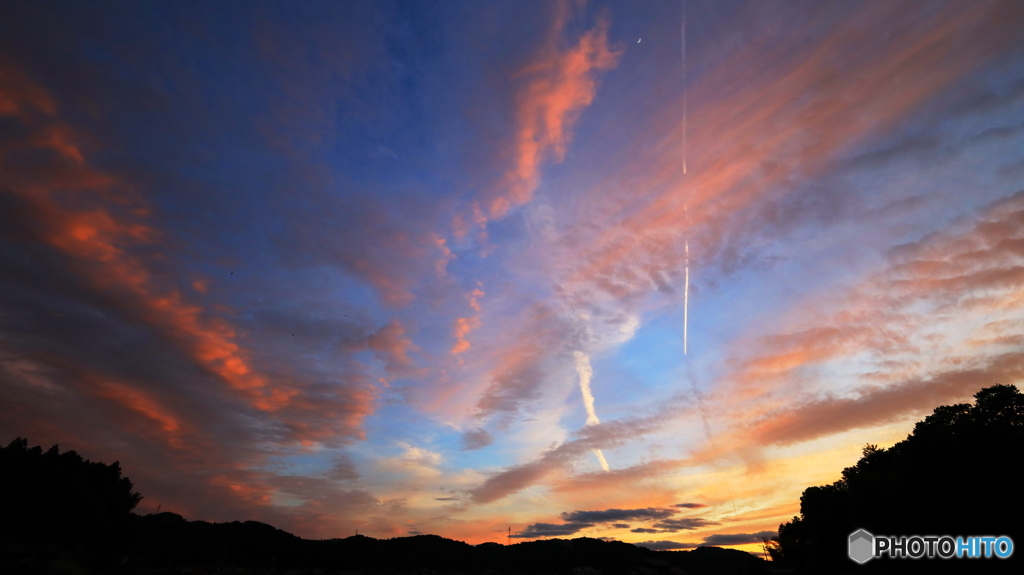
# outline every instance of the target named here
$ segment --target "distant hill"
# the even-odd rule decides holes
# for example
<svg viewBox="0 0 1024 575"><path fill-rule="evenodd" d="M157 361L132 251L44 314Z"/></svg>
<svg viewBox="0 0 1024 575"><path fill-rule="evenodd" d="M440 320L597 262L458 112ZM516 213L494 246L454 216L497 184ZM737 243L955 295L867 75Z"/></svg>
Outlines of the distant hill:
<svg viewBox="0 0 1024 575"><path fill-rule="evenodd" d="M175 514L164 513L138 518L142 536L136 549L141 563L150 568L181 567L188 565L227 565L259 571L297 569L326 574L351 571L370 573L396 572L401 573L445 572L486 573L617 574L657 575L724 573L740 575L764 573L764 561L745 552L709 547L689 551L657 552L627 543L586 538L545 540L519 543L508 546L496 543L486 543L476 546L434 535L423 535L385 539L358 536L323 541L306 540L257 522L211 524L199 521L188 522Z"/></svg>
<svg viewBox="0 0 1024 575"><path fill-rule="evenodd" d="M131 512L142 497L122 475L118 463L107 465L86 460L73 451L61 453L56 446L45 452L39 447L29 449L26 439L18 438L0 452L0 572L32 574L135 573L243 573L277 573L313 575L395 573L425 575L436 573L607 575L752 575L766 573L767 562L746 552L705 546L691 551L654 551L627 543L586 538L544 540L505 545L491 542L476 546L434 535L379 539L363 536L326 540L306 540L272 526L254 521L222 523L189 520L170 512L140 516Z"/></svg>

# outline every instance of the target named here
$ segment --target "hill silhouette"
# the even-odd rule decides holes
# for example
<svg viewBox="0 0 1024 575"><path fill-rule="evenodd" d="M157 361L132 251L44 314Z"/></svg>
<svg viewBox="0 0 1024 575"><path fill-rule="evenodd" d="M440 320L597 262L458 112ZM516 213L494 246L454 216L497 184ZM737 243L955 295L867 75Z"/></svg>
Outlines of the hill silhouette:
<svg viewBox="0 0 1024 575"><path fill-rule="evenodd" d="M873 560L859 566L847 557L847 536L861 527L877 535L1006 535L1020 543L1019 521L1024 508L1024 499L1016 483L1017 461L1024 449L1024 396L1014 386L998 385L977 392L974 403L938 407L904 440L887 449L866 445L859 461L831 485L808 487L801 496L801 515L779 526L779 536L769 546L775 565L739 551L705 546L691 551L655 551L622 542L585 538L544 540L507 545L488 543L476 546L433 535L380 539L363 536L326 540L308 540L256 521L221 523L189 520L170 512L140 516L132 512L142 497L116 463L108 465L87 460L71 450L29 448L27 439L18 438L0 452L0 572L32 574L81 573L233 572L325 575L367 573L485 573L491 575L539 573L585 575L764 574L785 566L798 573L1020 572L1020 552L1007 560Z"/></svg>
<svg viewBox="0 0 1024 575"><path fill-rule="evenodd" d="M929 573L1024 572L1020 550L1007 560L873 559L861 567L847 557L847 537L861 527L876 535L1009 536L1017 544L1024 543L1020 524L1024 507L1024 495L1020 488L1020 460L1024 450L1024 396L1015 386L997 385L978 391L974 405L960 404L940 407L918 424L906 439L885 450L868 444L856 465L844 470L841 479L830 485L806 488L801 498L801 515L779 526L779 536L770 549L774 559L803 573Z"/></svg>
<svg viewBox="0 0 1024 575"><path fill-rule="evenodd" d="M491 542L476 546L434 535L379 539L363 536L326 540L307 540L257 521L215 523L188 520L170 511L142 516L131 513L142 497L122 474L118 463L107 465L86 460L73 451L61 453L56 445L44 453L41 447L28 448L27 439L18 438L0 451L0 558L0 572L30 575L101 573L273 573L321 575L391 573L477 573L493 575L533 574L614 575L694 575L711 574L752 575L766 573L767 562L746 552L705 546L689 551L654 551L628 543L587 538L543 540L506 545Z"/></svg>

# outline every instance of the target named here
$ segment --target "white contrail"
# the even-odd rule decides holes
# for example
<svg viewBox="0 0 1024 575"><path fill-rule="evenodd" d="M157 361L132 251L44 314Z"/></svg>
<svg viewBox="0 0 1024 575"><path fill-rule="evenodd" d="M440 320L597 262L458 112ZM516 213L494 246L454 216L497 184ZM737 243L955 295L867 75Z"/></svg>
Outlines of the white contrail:
<svg viewBox="0 0 1024 575"><path fill-rule="evenodd" d="M581 393L584 405L587 415L586 425L593 425L601 423L594 408L594 397L590 385L593 374L593 370L588 355L581 351L574 351L576 369L579 376ZM601 450L595 448L593 451L599 462L603 470L607 472L610 468Z"/></svg>
<svg viewBox="0 0 1024 575"><path fill-rule="evenodd" d="M683 160L683 174L687 174L687 110L688 106L687 97L687 73L686 50L686 5L685 0L683 0L682 5L681 45L683 87L683 105L682 128Z"/></svg>
<svg viewBox="0 0 1024 575"><path fill-rule="evenodd" d="M687 174L687 112L688 104L687 91L686 30L686 1L682 0L681 48L683 87L682 141L682 163L683 175ZM684 322L683 345L684 357L688 352L688 302L689 280L689 247L687 238L685 242L685 273L684 296ZM686 232L688 237L690 230L690 224L688 212L688 191L684 205Z"/></svg>
<svg viewBox="0 0 1024 575"><path fill-rule="evenodd" d="M686 264L685 267L684 301L684 323L683 344L684 356L687 355L688 341L688 300L689 278L689 254L688 239L685 243Z"/></svg>
<svg viewBox="0 0 1024 575"><path fill-rule="evenodd" d="M600 421L596 414L594 406L594 399L590 385L593 376L593 372L588 355L580 351L575 351L574 355L576 367L580 380L580 385L584 406L587 413L586 425L600 424Z"/></svg>

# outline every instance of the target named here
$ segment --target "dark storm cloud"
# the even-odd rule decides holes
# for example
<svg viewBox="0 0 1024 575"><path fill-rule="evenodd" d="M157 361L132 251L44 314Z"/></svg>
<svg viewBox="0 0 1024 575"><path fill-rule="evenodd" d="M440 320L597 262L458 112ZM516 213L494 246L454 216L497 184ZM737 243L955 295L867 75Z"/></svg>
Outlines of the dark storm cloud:
<svg viewBox="0 0 1024 575"><path fill-rule="evenodd" d="M663 532L672 532L697 529L709 525L717 525L717 522L708 521L702 518L682 518L680 519L666 519L653 524L653 527L658 529Z"/></svg>
<svg viewBox="0 0 1024 575"><path fill-rule="evenodd" d="M777 532L767 531L753 533L725 534L717 534L706 537L702 543L682 543L670 541L646 541L634 544L654 550L675 550L692 549L702 546L728 546L755 543L762 543L766 539L777 536ZM651 531L635 531L650 533Z"/></svg>
<svg viewBox="0 0 1024 575"><path fill-rule="evenodd" d="M568 522L584 522L601 523L628 520L656 520L670 517L678 512L672 509L660 508L642 508L640 509L609 509L601 511L584 511L562 512L561 517Z"/></svg>
<svg viewBox="0 0 1024 575"><path fill-rule="evenodd" d="M761 531L763 532L751 533L725 534L715 534L705 538L703 544L708 545L739 545L753 543L762 543L766 539L778 536L778 533L773 531Z"/></svg>
<svg viewBox="0 0 1024 575"><path fill-rule="evenodd" d="M693 549L699 546L699 544L693 543L683 543L661 540L663 541L656 541L651 540L635 543L635 545L647 548L655 551L662 550L678 550Z"/></svg>
<svg viewBox="0 0 1024 575"><path fill-rule="evenodd" d="M665 519L654 523L651 527L643 528L635 528L630 531L637 533L671 533L681 531L698 529L710 525L715 525L719 524L718 522L708 521L702 518L682 518L680 519Z"/></svg>
<svg viewBox="0 0 1024 575"><path fill-rule="evenodd" d="M677 507L691 509L702 508L707 507L707 505L698 503L680 503L672 506Z"/></svg>
<svg viewBox="0 0 1024 575"><path fill-rule="evenodd" d="M565 536L574 534L581 530L595 526L591 523L572 523L558 524L536 523L519 532L512 534L512 538L523 538L554 537Z"/></svg>

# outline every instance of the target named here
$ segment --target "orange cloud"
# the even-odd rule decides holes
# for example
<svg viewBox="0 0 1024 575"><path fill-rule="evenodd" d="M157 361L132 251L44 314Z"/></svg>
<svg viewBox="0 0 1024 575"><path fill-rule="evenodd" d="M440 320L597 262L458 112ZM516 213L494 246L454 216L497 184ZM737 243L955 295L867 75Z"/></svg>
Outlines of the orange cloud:
<svg viewBox="0 0 1024 575"><path fill-rule="evenodd" d="M365 433L362 427L364 419L373 413L377 397L374 386L364 381L341 390L329 385L319 385L307 386L302 393L289 398L289 404L281 410L285 423L291 432L291 436L305 446L309 446L316 442L336 441L338 437L365 440ZM316 414L315 418L308 417L309 414Z"/></svg>
<svg viewBox="0 0 1024 575"><path fill-rule="evenodd" d="M33 82L16 66L5 57L0 57L0 114L24 118L34 111L51 116L55 115L57 110L56 102L40 87Z"/></svg>
<svg viewBox="0 0 1024 575"><path fill-rule="evenodd" d="M880 389L869 389L854 398L826 398L808 402L769 417L745 430L745 435L767 445L774 444L784 445L861 427L872 427L915 413L925 413L939 405L963 399L987 384L998 380L1020 381L1024 376L1024 353L1006 353L979 367L948 371L917 382L907 382Z"/></svg>
<svg viewBox="0 0 1024 575"><path fill-rule="evenodd" d="M584 244L587 251L565 258L573 263L566 279L621 296L650 288L654 273L678 268L683 258L682 243L689 233L696 258L707 259L747 227L762 225L745 211L752 205L782 196L793 188L785 183L795 175L805 178L829 168L838 154L902 120L933 96L973 71L977 65L1004 45L1019 18L1020 6L949 5L923 18L913 6L882 2L870 4L824 31L809 49L765 44L778 38L758 39L705 74L689 88L689 175L681 175L679 151L679 109L669 110L654 119L635 149L653 148L642 161L623 170L620 189L601 190L601 205L629 205L620 221L605 221ZM881 21L900 22L900 33L884 43L865 48L865 32ZM794 36L792 42L808 42Z"/></svg>
<svg viewBox="0 0 1024 575"><path fill-rule="evenodd" d="M265 379L251 368L245 353L234 341L235 331L224 321L202 321L202 308L186 303L177 291L161 291L153 282L142 260L132 253L133 248L153 242L158 234L150 226L131 219L147 212L138 199L111 177L97 172L84 163L83 154L74 144L76 137L72 130L55 116L57 109L52 100L26 78L4 68L2 78L27 83L20 88L5 85L2 98L4 110L26 123L31 134L43 134L29 139L26 145L56 153L52 170L29 170L14 174L11 190L27 202L39 224L41 239L70 257L73 266L100 291L125 294L138 305L144 320L171 336L186 348L194 359L261 410L273 410L284 406L297 391L268 385ZM78 209L65 205L58 197L58 192L74 192L81 202L93 207ZM118 214L118 207L136 206L127 214Z"/></svg>
<svg viewBox="0 0 1024 575"><path fill-rule="evenodd" d="M212 486L226 490L231 497L241 499L250 504L261 506L268 506L271 502L271 489L267 486L255 482L250 478L241 479L237 478L233 478L227 474L220 474L210 478L209 482Z"/></svg>
<svg viewBox="0 0 1024 575"><path fill-rule="evenodd" d="M481 321L479 315L481 308L478 300L486 294L478 287L468 294L469 305L478 314L473 316L456 319L454 329L456 342L450 351L454 356L465 352L469 350L471 345L467 338L470 332L480 327Z"/></svg>
<svg viewBox="0 0 1024 575"><path fill-rule="evenodd" d="M415 371L412 366L412 360L408 354L417 348L406 335L404 327L398 320L393 319L387 324L381 327L367 338L367 344L385 364L386 369L391 373L397 375L408 375Z"/></svg>
<svg viewBox="0 0 1024 575"><path fill-rule="evenodd" d="M91 394L113 402L122 408L143 418L148 424L137 431L142 435L156 436L171 447L178 450L186 449L184 438L185 427L180 418L164 405L152 394L144 391L138 387L106 377L88 373L77 368L75 375Z"/></svg>
<svg viewBox="0 0 1024 575"><path fill-rule="evenodd" d="M70 266L98 292L113 299L119 306L178 346L190 359L218 378L232 393L260 411L276 413L299 439L323 438L325 429L351 437L361 436L359 425L374 406L372 393L361 387L326 399L338 424L318 427L304 421L305 416L323 407L302 397L304 389L290 381L272 381L253 366L248 352L237 343L238 334L228 321L209 316L202 307L189 303L180 291L158 286L141 254L143 249L154 244L161 235L143 220L150 211L129 185L90 167L76 143L85 139L59 118L57 103L15 68L0 61L0 112L25 125L26 138L0 149L5 156L20 147L44 152L45 164L16 163L5 181L10 191L22 200L33 220L35 237L65 255ZM96 384L96 393L156 422L165 432L181 424L151 396L127 383L110 383ZM408 369L410 343L400 324L393 322L369 338L369 346L386 360L388 369ZM205 281L197 279L192 288L204 292Z"/></svg>
<svg viewBox="0 0 1024 575"><path fill-rule="evenodd" d="M606 18L600 18L596 26L582 35L575 45L567 49L561 47L563 33L573 10L572 2L560 2L546 42L535 59L516 73L512 79L523 82L517 93L517 129L512 146L512 164L493 193L486 199L484 208L474 204L474 214L466 218L483 227L487 221L501 218L512 208L530 201L539 182L541 166L545 161L562 162L571 138L571 130L582 112L594 99L597 87L596 73L613 68L622 52L610 49L607 38L609 23ZM463 217L456 219L457 236L465 233Z"/></svg>
<svg viewBox="0 0 1024 575"><path fill-rule="evenodd" d="M351 262L351 267L358 273L366 278L381 294L384 301L392 307L402 307L407 305L415 299L415 295L409 289L408 281L404 278L398 277L378 267L368 259L358 259Z"/></svg>
<svg viewBox="0 0 1024 575"><path fill-rule="evenodd" d="M432 239L435 245L441 251L441 258L435 262L435 272L438 277L444 277L447 272L447 266L455 257L451 250L447 244L447 239L434 235Z"/></svg>
<svg viewBox="0 0 1024 575"><path fill-rule="evenodd" d="M1017 351L1024 326L1018 318L1024 310L1024 256L1018 252L1018 240L1024 237L1024 191L990 204L964 231L936 233L892 251L888 266L841 293L829 293L819 301L803 301L793 315L800 327L766 337L736 343L744 352L715 396L725 404L735 430L718 439L717 454L727 452L753 440L764 445L787 445L862 427L876 426L953 401L960 401L984 386L996 382L1012 383L1024 381L1024 355ZM848 365L857 358L862 362L877 362L880 373L854 369L848 376L854 389L845 396L821 396L806 400L806 388L798 374L802 370ZM908 359L924 354L933 359L926 361ZM1000 319L992 321L990 313L1000 313Z"/></svg>
<svg viewBox="0 0 1024 575"><path fill-rule="evenodd" d="M465 318L456 318L454 332L457 341L451 350L451 354L459 354L469 350L471 346L470 342L466 338L469 333L480 326L480 319L477 317L469 317Z"/></svg>
<svg viewBox="0 0 1024 575"><path fill-rule="evenodd" d="M134 387L108 380L108 381L96 381L96 391L97 395L113 400L131 410L146 417L159 425L162 431L169 433L174 433L179 431L181 427L179 420L165 408L157 403L153 397Z"/></svg>

